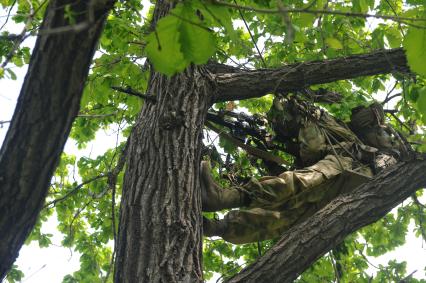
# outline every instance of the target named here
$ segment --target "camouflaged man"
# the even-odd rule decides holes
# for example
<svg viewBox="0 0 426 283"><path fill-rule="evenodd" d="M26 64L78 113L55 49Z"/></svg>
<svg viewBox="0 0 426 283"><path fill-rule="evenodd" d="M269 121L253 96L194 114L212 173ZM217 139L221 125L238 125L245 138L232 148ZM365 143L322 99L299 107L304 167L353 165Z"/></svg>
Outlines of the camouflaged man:
<svg viewBox="0 0 426 283"><path fill-rule="evenodd" d="M291 226L307 218L323 207L338 195L347 192L368 181L375 173L395 163L406 154L409 150L397 132L384 123L384 112L380 104L375 103L367 107L358 107L353 109L350 123L346 124L335 119L326 112L308 102L295 99L280 98L274 101L274 106L280 115L272 118L272 122L275 132L287 138L297 139L299 146L299 156L302 169L284 172L278 176L266 176L259 179L252 178L247 184L241 187L222 188L213 181L210 173L211 169L208 162L202 162L201 174L203 211L219 211L223 209L245 208L229 211L222 220L211 220L204 218L204 236L220 236L225 240L236 244L240 244L275 238L279 236Z"/></svg>

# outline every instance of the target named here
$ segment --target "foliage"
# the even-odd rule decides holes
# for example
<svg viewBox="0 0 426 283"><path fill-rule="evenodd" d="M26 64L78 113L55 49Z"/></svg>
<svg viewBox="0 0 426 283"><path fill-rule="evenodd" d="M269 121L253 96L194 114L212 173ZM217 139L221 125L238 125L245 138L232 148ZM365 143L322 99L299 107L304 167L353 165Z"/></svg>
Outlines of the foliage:
<svg viewBox="0 0 426 283"><path fill-rule="evenodd" d="M153 9L146 9L139 0L118 1L108 20L92 65L81 105L80 115L74 123L71 136L81 149L94 141L98 132L103 129L118 128L123 139L127 137L143 103L142 99L113 90L112 87L130 88L141 93L146 93L149 77L149 66L145 61L148 57L154 69L170 76L185 69L189 64L204 64L210 59L222 63L237 65L242 68L271 68L291 63L340 57L367 52L377 49L403 47L406 51L409 65L414 74L410 76L405 74L381 75L331 83L311 88L323 88L340 93L343 97L342 103L322 106L342 120L347 120L353 107L373 101L382 92L388 97L400 92L399 98L384 105L398 111L386 118L399 131L405 134L418 150L426 150L423 132L426 121L426 34L425 21L398 20L398 18L426 19L424 1L408 0L362 0L340 1L315 0L311 1L293 0L278 1L268 0L249 0L227 1L225 5L211 1L182 1L152 29L150 23ZM48 217L56 216L59 223L58 230L64 235L62 246L72 248L80 253L80 270L64 278L64 282L102 282L111 271L112 248L117 222L113 217L118 215L118 207L112 205L120 199L122 172L113 191L108 184L108 175L116 166L124 143L95 158L74 156L64 153L55 174L47 200L48 205L42 212L38 222L27 242L38 241L40 247L49 247L51 234L42 234L41 227ZM339 279L343 282L384 282L399 281L410 273L404 262L390 261L387 266L378 266L373 276L367 269L371 266L367 258L382 255L404 244L410 223L414 223L416 235L425 237L426 224L425 208L412 200L381 220L348 237L343 243L320 259L299 278L297 282L327 282ZM204 272L207 279L217 272L225 278L237 272L271 247L275 241L235 246L218 239L205 239L204 244ZM224 184L242 183L252 176L264 175L267 171L263 163L237 148L227 140L220 138L218 142L208 142L212 153L211 158L220 164L213 174L228 177ZM35 34L43 16L44 1L0 0L3 9L13 9L11 20L25 25L28 34ZM0 31L0 65L13 52L11 62L0 68L0 78L17 79L12 69L29 63L30 50L9 39L8 31ZM272 94L264 97L232 103L217 103L215 109L245 109L248 113L265 115L272 103ZM356 16L305 12L306 10L330 10L344 13L388 15L395 20L375 19ZM19 281L23 274L14 267L7 277L10 282ZM253 140L244 137L245 142L254 144ZM274 151L289 160L290 156ZM238 9L239 5L254 9ZM286 10L297 9L297 12L282 12ZM258 54L255 43L263 53ZM211 213L207 217L219 217Z"/></svg>

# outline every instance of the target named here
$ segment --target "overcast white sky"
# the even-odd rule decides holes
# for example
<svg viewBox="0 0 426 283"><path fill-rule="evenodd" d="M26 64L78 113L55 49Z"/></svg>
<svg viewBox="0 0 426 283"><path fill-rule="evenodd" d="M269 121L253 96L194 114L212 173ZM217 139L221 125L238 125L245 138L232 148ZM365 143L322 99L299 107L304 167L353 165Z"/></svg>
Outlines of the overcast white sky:
<svg viewBox="0 0 426 283"><path fill-rule="evenodd" d="M21 251L16 263L26 276L22 282L33 283L47 282L52 283L62 282L62 277L79 269L79 255L70 249L59 247L62 237L56 230L56 220L54 215L43 227L43 232L53 234L53 245L48 248L39 248L37 243L32 243L28 246L24 246ZM426 262L426 246L420 238L416 238L412 232L407 239L407 244L393 252L378 258L371 258L370 261L376 265L382 264L384 265L391 259L396 259L399 261L407 260L407 272L410 273L417 270L413 277L420 278L426 278L424 269ZM0 121L6 121L11 120L16 102L26 71L26 67L20 68L12 68L17 75L17 80L0 79ZM85 150L78 151L73 141L69 141L66 146L66 152L80 156L89 154L93 157L103 153L108 148L114 147L116 140L116 136L113 130L105 132L101 131L94 142L89 145ZM19 33L21 27L11 24L7 24L6 29L13 33ZM0 144L2 144L8 126L6 123L0 130ZM34 38L29 38L23 44L32 47L34 43ZM4 20L2 17L4 11L0 10L0 26ZM375 269L371 267L370 272L374 273ZM426 202L425 196L421 201ZM210 280L214 282L217 280Z"/></svg>

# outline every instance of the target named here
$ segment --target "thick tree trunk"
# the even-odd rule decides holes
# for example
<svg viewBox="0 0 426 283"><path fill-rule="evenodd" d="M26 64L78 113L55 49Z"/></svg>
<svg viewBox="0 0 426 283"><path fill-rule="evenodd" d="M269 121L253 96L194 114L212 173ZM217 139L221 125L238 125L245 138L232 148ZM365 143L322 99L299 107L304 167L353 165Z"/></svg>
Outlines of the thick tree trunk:
<svg viewBox="0 0 426 283"><path fill-rule="evenodd" d="M33 227L44 202L50 181L61 154L75 116L78 112L80 100L92 57L108 11L113 6L114 0L103 1L99 4L95 1L70 1L58 0L50 2L38 37L10 127L0 152L0 280L5 276L18 255L19 250ZM77 29L70 28L68 20L64 17L66 4L70 4L76 17ZM89 14L94 17L89 21Z"/></svg>
<svg viewBox="0 0 426 283"><path fill-rule="evenodd" d="M213 80L204 68L190 67L183 73L170 78L154 73L150 82L149 94L157 96L157 103L146 102L131 135L122 198L115 270L115 282L202 282L201 254L202 255L201 207L199 183L200 152L202 141L202 131L205 115L214 90Z"/></svg>
<svg viewBox="0 0 426 283"><path fill-rule="evenodd" d="M146 102L137 120L130 138L126 173L125 173L120 213L120 219L115 267L114 282L147 282L151 283L162 282L202 282L202 229L200 183L199 177L200 159L202 144L202 131L206 114L216 89L213 78L204 67L190 66L182 73L169 78L158 73L152 73L147 94L156 96L156 102ZM156 4L153 25L172 8L173 2L159 0Z"/></svg>
<svg viewBox="0 0 426 283"><path fill-rule="evenodd" d="M229 69L228 73L217 73L218 92L219 94L215 102L246 99L263 96L269 93L285 93L300 90L312 85L325 83L364 76L383 74L394 72L409 72L405 54L402 49L392 49L390 50L380 50L365 54L354 55L350 56L327 60L296 63L273 69L264 69L248 71L244 70L237 71L233 69L212 65L211 69L219 72L223 72Z"/></svg>
<svg viewBox="0 0 426 283"><path fill-rule="evenodd" d="M279 242L257 261L226 282L230 283L271 282L292 282L321 256L344 240L345 237L361 228L378 220L385 215L393 208L419 189L426 186L426 161L413 161L399 164L382 173L366 184L359 187L348 194L340 196L314 215L283 234Z"/></svg>

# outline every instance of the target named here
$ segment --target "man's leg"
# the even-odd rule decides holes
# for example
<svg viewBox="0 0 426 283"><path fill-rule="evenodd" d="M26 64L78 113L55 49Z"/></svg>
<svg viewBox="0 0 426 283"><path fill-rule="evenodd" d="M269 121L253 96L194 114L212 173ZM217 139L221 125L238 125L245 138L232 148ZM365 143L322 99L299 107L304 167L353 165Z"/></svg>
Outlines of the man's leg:
<svg viewBox="0 0 426 283"><path fill-rule="evenodd" d="M249 195L242 190L236 187L225 189L216 184L211 175L211 169L208 161L202 161L201 166L201 172L202 206L202 210L206 212L210 212L219 211L225 209L236 208L240 207L247 206L250 201Z"/></svg>
<svg viewBox="0 0 426 283"><path fill-rule="evenodd" d="M325 159L306 169L286 172L277 177L264 177L257 180L253 180L244 186L244 190L250 192L251 199L247 206L254 209L246 210L231 211L221 220L204 220L204 236L219 236L227 241L238 244L274 238L280 235L291 226L311 215L324 206L344 189L355 187L366 181L342 174L342 169L346 171L351 168L352 159L348 158L341 158L340 163L335 156L327 156ZM214 190L225 190L216 185Z"/></svg>
<svg viewBox="0 0 426 283"><path fill-rule="evenodd" d="M306 208L305 207L289 211L284 214L276 211L271 211L258 208L247 210L234 210L225 215L225 218L220 220L212 220L203 218L203 225L204 235L208 237L214 236L218 236L229 242L236 244L242 244L270 239L278 237L286 230L297 221L299 217L303 214Z"/></svg>
<svg viewBox="0 0 426 283"><path fill-rule="evenodd" d="M253 178L246 184L240 188L234 187L227 189L221 187L215 183L211 175L211 169L208 162L203 161L201 165L201 173L202 195L203 211L218 211L224 209L243 207L249 207L254 208L258 207L270 210L277 210L293 196L303 191L308 190L319 185L341 173L343 169L350 169L352 159L342 157L339 163L335 157L329 155L325 159L310 167L301 170L289 171L283 173L279 176L267 176L257 179ZM344 168L339 168L342 163Z"/></svg>

